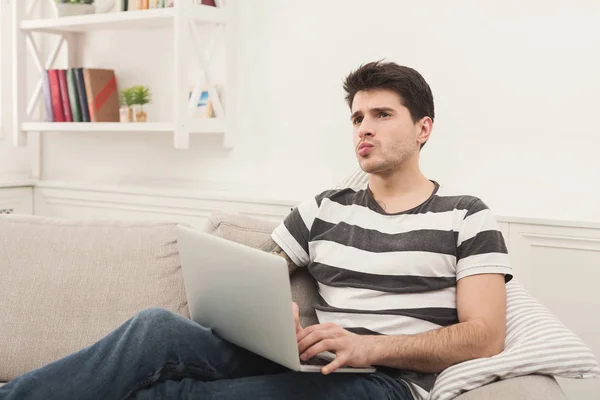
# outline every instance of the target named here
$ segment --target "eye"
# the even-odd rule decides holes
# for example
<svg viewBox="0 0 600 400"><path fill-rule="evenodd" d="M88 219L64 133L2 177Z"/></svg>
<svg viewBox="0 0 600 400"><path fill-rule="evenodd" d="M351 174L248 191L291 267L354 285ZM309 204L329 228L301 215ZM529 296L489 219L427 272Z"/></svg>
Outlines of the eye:
<svg viewBox="0 0 600 400"><path fill-rule="evenodd" d="M388 117L391 115L386 112L380 112L379 115L379 117L384 118Z"/></svg>
<svg viewBox="0 0 600 400"><path fill-rule="evenodd" d="M353 120L353 124L356 125L361 123L363 119L363 117L358 117Z"/></svg>

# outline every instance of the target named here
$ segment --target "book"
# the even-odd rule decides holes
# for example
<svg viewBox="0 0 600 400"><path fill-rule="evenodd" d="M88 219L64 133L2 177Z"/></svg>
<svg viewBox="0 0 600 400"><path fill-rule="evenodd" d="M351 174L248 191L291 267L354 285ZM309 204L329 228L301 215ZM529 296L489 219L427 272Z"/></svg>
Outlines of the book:
<svg viewBox="0 0 600 400"><path fill-rule="evenodd" d="M120 11L128 11L128 0L120 0Z"/></svg>
<svg viewBox="0 0 600 400"><path fill-rule="evenodd" d="M198 100L197 107L197 116L204 118L209 118L213 116L213 109L212 102L210 99L209 92L206 90L201 92L201 94Z"/></svg>
<svg viewBox="0 0 600 400"><path fill-rule="evenodd" d="M89 110L88 105L83 74L83 68L74 68L75 75L76 81L76 85L79 103L82 116L82 122L90 122Z"/></svg>
<svg viewBox="0 0 600 400"><path fill-rule="evenodd" d="M209 90L204 88L195 94L194 89L190 96L188 104L188 111L189 115L194 117L201 118L210 118L214 116L213 104L210 98Z"/></svg>
<svg viewBox="0 0 600 400"><path fill-rule="evenodd" d="M60 87L58 75L58 71L55 69L48 69L50 90L52 105L54 122L65 122L65 117L64 112L62 106L62 100L60 91Z"/></svg>
<svg viewBox="0 0 600 400"><path fill-rule="evenodd" d="M146 10L149 9L149 0L142 0L141 8L142 10Z"/></svg>
<svg viewBox="0 0 600 400"><path fill-rule="evenodd" d="M61 96L63 112L64 112L65 122L73 122L70 104L68 91L66 77L66 70L63 69L59 69L58 72L59 85Z"/></svg>
<svg viewBox="0 0 600 400"><path fill-rule="evenodd" d="M85 68L83 71L84 81L88 104L90 121L93 122L120 122L118 88L114 70L110 69L91 69Z"/></svg>
<svg viewBox="0 0 600 400"><path fill-rule="evenodd" d="M210 86L208 90L209 97L214 113L215 118L220 118L224 117L224 110L221 103L217 89L215 86Z"/></svg>
<svg viewBox="0 0 600 400"><path fill-rule="evenodd" d="M46 118L44 119L48 122L54 122L54 117L53 112L51 95L49 79L49 75L47 70L42 71L42 85L45 109Z"/></svg>
<svg viewBox="0 0 600 400"><path fill-rule="evenodd" d="M142 4L142 0L128 0L128 11L134 11L141 10Z"/></svg>
<svg viewBox="0 0 600 400"><path fill-rule="evenodd" d="M83 122L77 91L77 86L74 68L67 69L67 83L69 100L71 108L71 111L73 122Z"/></svg>
<svg viewBox="0 0 600 400"><path fill-rule="evenodd" d="M207 80L205 72L201 69L198 74L197 79L194 85L193 85L191 93L188 100L188 108L195 110L198 106L199 100L202 94L202 92L206 90L207 85L206 84Z"/></svg>

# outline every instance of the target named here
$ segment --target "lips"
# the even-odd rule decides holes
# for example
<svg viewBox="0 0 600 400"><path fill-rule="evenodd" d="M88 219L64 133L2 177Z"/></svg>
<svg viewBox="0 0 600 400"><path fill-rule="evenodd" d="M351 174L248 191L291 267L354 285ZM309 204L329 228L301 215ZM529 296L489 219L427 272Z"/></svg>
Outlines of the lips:
<svg viewBox="0 0 600 400"><path fill-rule="evenodd" d="M366 143L362 143L358 148L358 152L359 156L363 157L370 153L373 148L373 145Z"/></svg>

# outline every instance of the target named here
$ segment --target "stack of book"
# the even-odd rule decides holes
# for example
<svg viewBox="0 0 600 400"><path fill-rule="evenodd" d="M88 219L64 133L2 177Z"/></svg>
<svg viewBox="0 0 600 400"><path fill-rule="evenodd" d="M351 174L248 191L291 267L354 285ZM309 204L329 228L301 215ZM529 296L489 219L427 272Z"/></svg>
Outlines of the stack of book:
<svg viewBox="0 0 600 400"><path fill-rule="evenodd" d="M173 7L175 0L118 0L119 4L119 11L132 11L152 9L159 8L164 8ZM199 4L211 6L216 6L215 0L195 0L196 3Z"/></svg>
<svg viewBox="0 0 600 400"><path fill-rule="evenodd" d="M43 90L46 115L46 121L51 122L119 122L119 100L117 83L114 70L108 69L69 68L71 69L49 69L43 75Z"/></svg>

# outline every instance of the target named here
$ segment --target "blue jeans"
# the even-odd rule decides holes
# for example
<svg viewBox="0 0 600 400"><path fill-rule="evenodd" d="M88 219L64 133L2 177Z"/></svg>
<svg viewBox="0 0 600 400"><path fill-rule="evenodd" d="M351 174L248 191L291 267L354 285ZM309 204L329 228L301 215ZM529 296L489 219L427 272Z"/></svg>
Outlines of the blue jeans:
<svg viewBox="0 0 600 400"><path fill-rule="evenodd" d="M150 309L141 312L95 344L55 362L17 378L0 388L0 400L105 399L287 399L393 399L408 400L412 398L405 385L379 372L369 375L336 373L326 376L319 373L301 373L292 371L219 338L211 330L163 309Z"/></svg>

